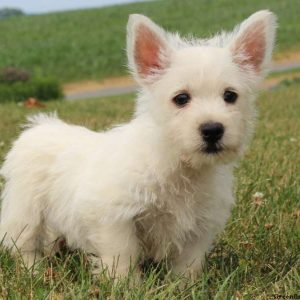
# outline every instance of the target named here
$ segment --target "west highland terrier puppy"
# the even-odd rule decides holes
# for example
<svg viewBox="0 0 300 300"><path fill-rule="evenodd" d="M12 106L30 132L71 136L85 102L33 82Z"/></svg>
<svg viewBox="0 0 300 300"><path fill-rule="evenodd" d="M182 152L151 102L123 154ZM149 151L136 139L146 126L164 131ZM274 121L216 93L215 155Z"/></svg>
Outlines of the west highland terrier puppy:
<svg viewBox="0 0 300 300"><path fill-rule="evenodd" d="M41 254L56 252L58 239L64 238L69 248L78 248L92 255L96 270L115 268L115 276L126 275L131 265L142 255L158 262L166 258L170 268L176 274L197 274L201 269L205 255L209 250L215 237L222 229L229 216L234 200L232 189L234 165L244 150L252 131L255 113L254 99L270 62L275 37L276 19L270 11L260 11L250 16L230 33L222 33L210 39L181 39L178 34L169 34L143 15L131 15L128 24L127 50L130 70L140 87L135 116L129 123L104 132L94 132L82 127L67 124L53 116L40 115L30 118L27 127L16 141L7 156L1 171L6 181L2 196L1 228L0 236L4 246L10 248L13 253L20 253L28 266L32 266Z"/></svg>

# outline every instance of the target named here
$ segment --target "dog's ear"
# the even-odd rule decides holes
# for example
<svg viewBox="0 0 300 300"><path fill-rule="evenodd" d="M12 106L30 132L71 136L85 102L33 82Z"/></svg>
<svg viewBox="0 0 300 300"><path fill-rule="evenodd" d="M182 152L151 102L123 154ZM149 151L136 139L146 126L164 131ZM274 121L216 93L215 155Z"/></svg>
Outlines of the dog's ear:
<svg viewBox="0 0 300 300"><path fill-rule="evenodd" d="M168 67L170 60L170 47L167 40L165 31L154 23L148 18L142 15L134 14L130 15L127 27L127 51L129 67L137 81L141 84L149 84L155 81L164 71Z"/></svg>
<svg viewBox="0 0 300 300"><path fill-rule="evenodd" d="M251 15L250 17L240 24L234 37L230 45L230 49L233 55L233 59L240 67L254 70L258 75L263 75L267 68L271 60L275 37L276 27L276 16L271 12L267 10L262 10Z"/></svg>

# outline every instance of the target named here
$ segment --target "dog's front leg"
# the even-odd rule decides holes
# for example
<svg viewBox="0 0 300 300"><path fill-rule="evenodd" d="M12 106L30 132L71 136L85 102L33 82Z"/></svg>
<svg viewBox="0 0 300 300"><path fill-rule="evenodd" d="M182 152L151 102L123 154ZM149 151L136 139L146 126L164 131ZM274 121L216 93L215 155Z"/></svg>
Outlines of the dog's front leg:
<svg viewBox="0 0 300 300"><path fill-rule="evenodd" d="M93 266L93 273L96 274L100 273L106 268L112 278L119 278L128 275L129 270L136 267L136 263L139 253L139 245L138 240L135 234L135 227L131 221L126 221L112 224L102 224L97 231L97 233L93 233L92 237L92 241L93 248L97 251L94 251L95 256L89 256Z"/></svg>
<svg viewBox="0 0 300 300"><path fill-rule="evenodd" d="M174 260L172 264L172 273L179 275L196 277L201 271L205 256L205 254L208 250L211 244L212 240L211 238L202 238L187 244L186 244L182 252Z"/></svg>

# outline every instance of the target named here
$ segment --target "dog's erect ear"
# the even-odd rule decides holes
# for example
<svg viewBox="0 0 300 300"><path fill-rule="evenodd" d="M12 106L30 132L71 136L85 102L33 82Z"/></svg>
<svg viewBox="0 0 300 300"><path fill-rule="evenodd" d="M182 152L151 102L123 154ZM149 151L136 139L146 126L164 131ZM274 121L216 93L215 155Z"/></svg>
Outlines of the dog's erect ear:
<svg viewBox="0 0 300 300"><path fill-rule="evenodd" d="M167 41L166 34L163 29L158 26L148 18L142 15L134 14L129 17L127 29L127 51L129 66L138 82L142 84L148 84L156 80L158 76L162 74L169 64L170 52L170 48Z"/></svg>
<svg viewBox="0 0 300 300"><path fill-rule="evenodd" d="M255 13L243 22L239 26L236 34L230 46L233 56L234 62L240 65L240 67L250 68L259 74L263 74L270 63L274 44L276 27L276 16L271 12L267 10L263 10Z"/></svg>

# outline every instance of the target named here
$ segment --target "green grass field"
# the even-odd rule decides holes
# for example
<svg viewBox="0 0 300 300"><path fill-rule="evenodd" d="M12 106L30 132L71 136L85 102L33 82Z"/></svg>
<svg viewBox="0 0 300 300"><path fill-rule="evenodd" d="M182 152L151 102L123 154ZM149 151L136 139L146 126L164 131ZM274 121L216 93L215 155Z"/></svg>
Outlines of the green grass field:
<svg viewBox="0 0 300 300"><path fill-rule="evenodd" d="M221 0L210 1L202 0L162 0L89 10L59 13L36 16L28 16L0 21L0 67L10 66L23 67L38 73L42 72L60 79L64 82L85 79L100 79L110 76L119 76L126 73L125 37L128 15L132 13L141 13L148 16L171 31L177 31L183 34L193 34L198 37L207 37L223 29L230 30L237 24L252 13L260 9L270 9L278 15L279 19L278 42L276 53L300 49L300 7L299 0L253 0L249 1Z"/></svg>
<svg viewBox="0 0 300 300"><path fill-rule="evenodd" d="M300 295L300 160L299 152L300 142L299 134L300 130L300 86L296 81L288 87L283 85L274 90L263 93L258 100L259 115L256 133L249 149L236 171L236 188L237 204L224 232L216 241L215 248L209 256L201 277L194 281L189 280L185 289L179 290L182 279L172 280L168 274L163 278L160 269L148 271L141 284L132 285L131 277L115 285L104 275L97 278L92 277L84 254L80 252L44 260L36 274L24 269L21 261L12 259L6 251L0 251L0 298L17 299L92 299L96 298L109 300L116 299L270 299L276 294L287 296ZM99 130L120 122L127 121L132 116L134 103L132 95L107 99L89 100L77 102L50 103L45 111L57 110L60 116L67 121L85 125L92 129ZM30 110L16 104L0 104L0 165L19 129L19 124L25 123L25 116L39 110ZM254 200L253 195L257 192L263 193L263 198Z"/></svg>

